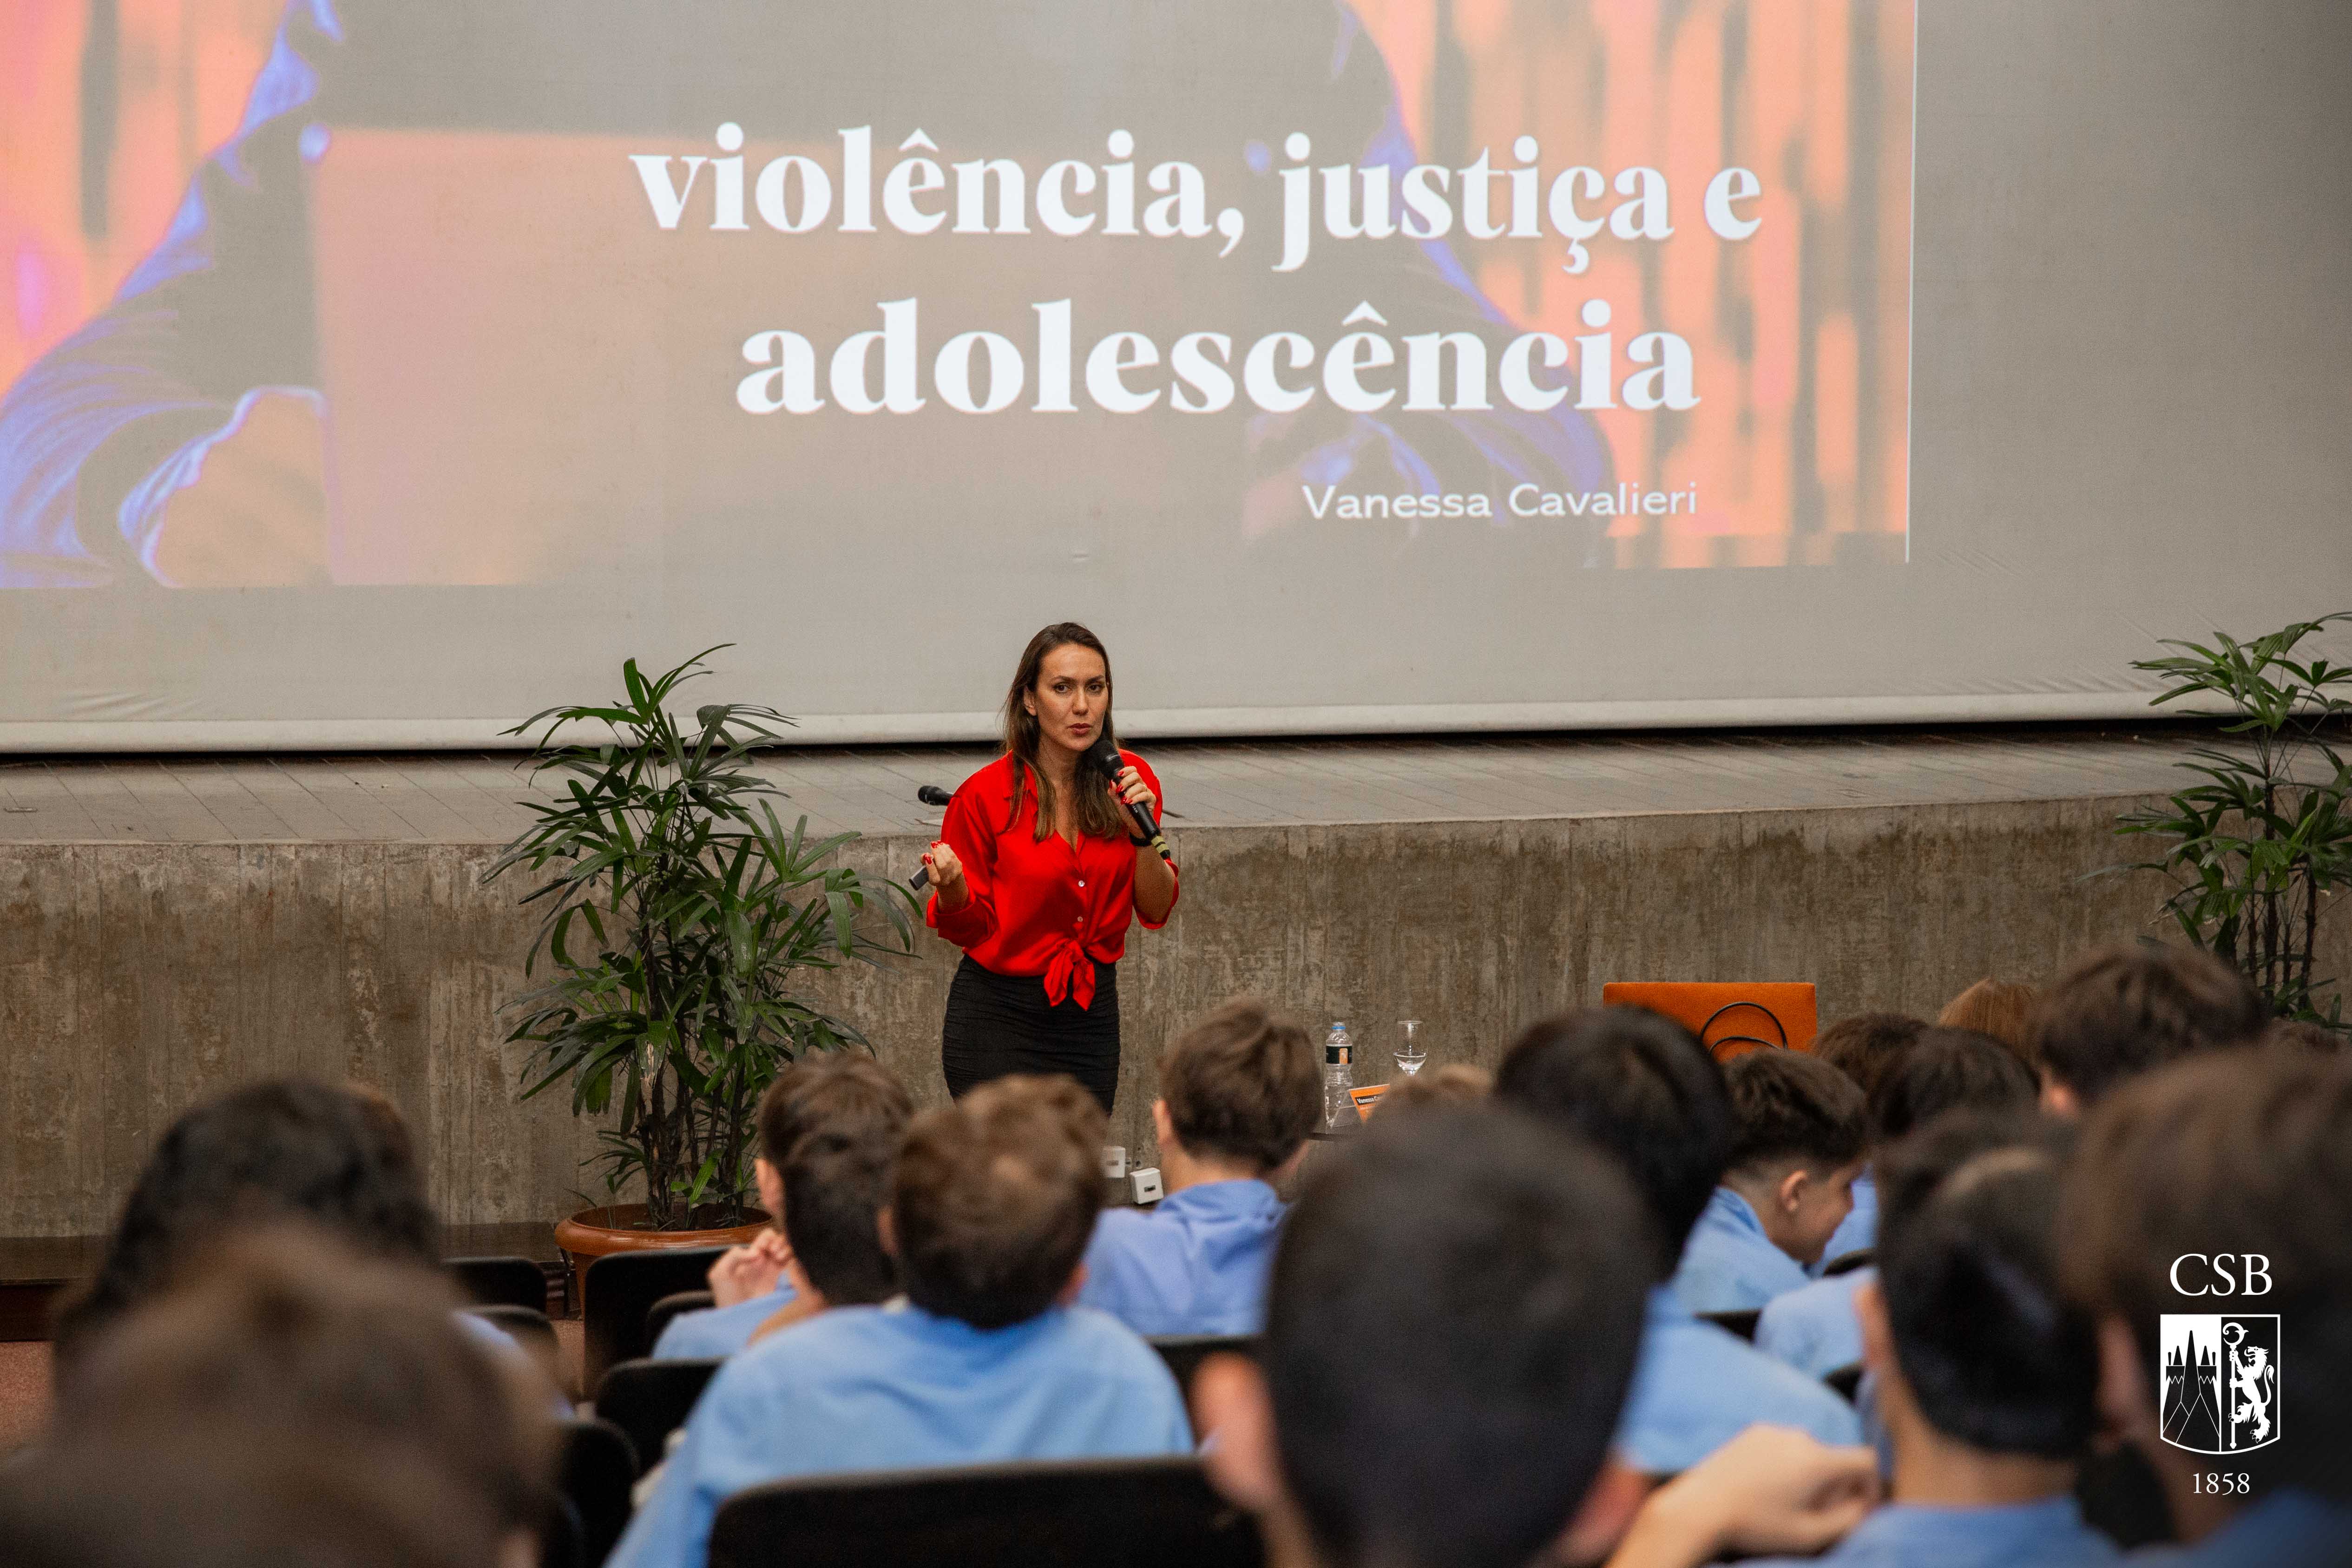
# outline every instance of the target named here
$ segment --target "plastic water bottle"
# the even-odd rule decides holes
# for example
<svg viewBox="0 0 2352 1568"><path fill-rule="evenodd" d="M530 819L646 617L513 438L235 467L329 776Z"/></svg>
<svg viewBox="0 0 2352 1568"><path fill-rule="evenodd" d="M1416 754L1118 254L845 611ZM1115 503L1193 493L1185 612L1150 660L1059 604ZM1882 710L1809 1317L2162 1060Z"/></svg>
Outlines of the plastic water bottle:
<svg viewBox="0 0 2352 1568"><path fill-rule="evenodd" d="M1352 1072L1352 1038L1345 1020L1332 1022L1327 1036L1323 1071L1323 1131L1344 1132L1355 1130L1361 1121L1355 1109L1350 1092L1354 1086Z"/></svg>

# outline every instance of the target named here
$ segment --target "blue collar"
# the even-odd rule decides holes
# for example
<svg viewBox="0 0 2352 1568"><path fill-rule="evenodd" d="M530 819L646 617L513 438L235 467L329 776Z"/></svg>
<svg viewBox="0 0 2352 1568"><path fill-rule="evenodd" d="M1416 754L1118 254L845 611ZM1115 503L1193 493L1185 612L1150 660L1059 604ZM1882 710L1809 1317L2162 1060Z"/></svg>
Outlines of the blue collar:
<svg viewBox="0 0 2352 1568"><path fill-rule="evenodd" d="M1278 1215L1284 1207L1274 1188L1262 1179L1244 1178L1200 1183L1169 1195L1156 1206L1157 1212L1198 1215L1204 1218L1235 1218Z"/></svg>

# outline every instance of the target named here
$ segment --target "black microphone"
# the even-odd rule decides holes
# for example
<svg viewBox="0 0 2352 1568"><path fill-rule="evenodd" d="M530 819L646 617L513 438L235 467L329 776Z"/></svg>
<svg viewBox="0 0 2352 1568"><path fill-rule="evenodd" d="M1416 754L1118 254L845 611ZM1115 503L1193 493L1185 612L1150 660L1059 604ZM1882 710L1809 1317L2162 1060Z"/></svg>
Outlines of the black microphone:
<svg viewBox="0 0 2352 1568"><path fill-rule="evenodd" d="M1126 765L1116 744L1108 734L1102 734L1085 755L1085 760L1116 786ZM1150 808L1140 803L1121 800L1120 804L1144 835L1145 840L1164 862L1173 865L1173 856Z"/></svg>
<svg viewBox="0 0 2352 1568"><path fill-rule="evenodd" d="M944 807L951 802L952 797L946 789L935 785L927 784L919 787L916 797L922 804ZM928 887L929 880L929 867L919 869L907 883L911 892L921 893Z"/></svg>

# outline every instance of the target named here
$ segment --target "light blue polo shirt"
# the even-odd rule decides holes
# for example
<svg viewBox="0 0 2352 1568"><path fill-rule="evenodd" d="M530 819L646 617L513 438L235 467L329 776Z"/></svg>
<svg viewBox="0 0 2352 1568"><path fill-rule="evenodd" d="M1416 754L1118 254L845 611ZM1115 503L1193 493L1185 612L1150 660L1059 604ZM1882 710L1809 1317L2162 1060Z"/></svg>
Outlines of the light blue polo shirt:
<svg viewBox="0 0 2352 1568"><path fill-rule="evenodd" d="M1816 1379L1861 1362L1863 1352L1863 1336L1853 1301L1862 1284L1876 1280L1875 1268L1864 1268L1817 1281L1774 1299L1761 1312L1754 1339L1755 1348Z"/></svg>
<svg viewBox="0 0 2352 1568"><path fill-rule="evenodd" d="M650 1353L651 1359L662 1360L725 1358L743 1349L762 1322L797 1297L793 1287L781 1276L772 1291L725 1307L715 1307L677 1313L665 1327Z"/></svg>
<svg viewBox="0 0 2352 1568"><path fill-rule="evenodd" d="M2133 1568L2342 1568L2352 1560L2352 1504L2333 1503L2304 1490L2282 1489L2241 1511L2199 1543L2142 1547L2124 1560Z"/></svg>
<svg viewBox="0 0 2352 1568"><path fill-rule="evenodd" d="M1085 1260L1087 1275L1079 1301L1118 1318L1140 1335L1254 1335L1262 1330L1267 1279L1285 1207L1268 1183L1252 1179L1204 1183L1172 1193L1152 1208L1110 1208L1100 1214Z"/></svg>
<svg viewBox="0 0 2352 1568"><path fill-rule="evenodd" d="M1763 1354L1734 1334L1695 1317L1667 1285L1651 1291L1634 1379L1616 1436L1616 1448L1632 1469L1647 1475L1674 1475L1689 1469L1752 1425L1759 1422L1795 1427L1831 1446L1851 1446L1862 1442L1862 1428L1853 1409L1829 1387Z"/></svg>
<svg viewBox="0 0 2352 1568"><path fill-rule="evenodd" d="M2027 1504L1978 1507L1934 1507L1893 1503L1876 1510L1836 1545L1817 1557L1749 1560L1742 1568L2101 1568L2124 1562L2117 1549L2108 1538L2084 1522L2074 1498L2064 1494Z"/></svg>
<svg viewBox="0 0 2352 1568"><path fill-rule="evenodd" d="M1685 1305L1694 1312L1738 1312L1760 1309L1776 1297L1809 1283L1804 1268L1768 1239L1760 1219L1748 1201L1727 1186L1717 1186L1688 1238L1673 1284Z"/></svg>
<svg viewBox="0 0 2352 1568"><path fill-rule="evenodd" d="M1853 1209L1825 1244L1822 1256L1806 1272L1818 1280L1826 1265L1856 1251L1874 1248L1880 1207L1873 1172L1866 1168L1852 1186Z"/></svg>
<svg viewBox="0 0 2352 1568"><path fill-rule="evenodd" d="M830 1309L728 1358L698 1404L653 1495L641 1506L610 1559L611 1568L703 1568L714 1514L724 1499L751 1487L793 1477L1042 1459L1160 1456L1193 1451L1181 1396L1160 1357L1114 1319L1089 1308L1057 1308L1006 1328L985 1330L907 1304Z"/></svg>

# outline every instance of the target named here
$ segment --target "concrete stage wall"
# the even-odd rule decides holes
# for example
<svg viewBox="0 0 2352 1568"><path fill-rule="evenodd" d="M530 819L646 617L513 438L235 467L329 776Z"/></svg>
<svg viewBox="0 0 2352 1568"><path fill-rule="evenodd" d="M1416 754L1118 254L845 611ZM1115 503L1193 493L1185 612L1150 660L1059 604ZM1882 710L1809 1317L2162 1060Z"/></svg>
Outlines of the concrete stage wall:
<svg viewBox="0 0 2352 1568"><path fill-rule="evenodd" d="M2127 798L1517 821L1190 829L1180 840L1187 892L1166 932L1139 935L1121 970L1127 1049L1113 1136L1149 1161L1152 1059L1172 1027L1233 991L1265 992L1318 1019L1349 1017L1367 1044L1362 1081L1384 1079L1395 1018L1427 1019L1433 1059L1494 1062L1517 1026L1547 1011L1593 1000L1609 978L1814 979L1824 1019L1869 1006L1928 1012L1980 975L2035 979L2089 942L2153 932L2151 878L2077 879L2120 856L2107 828ZM540 1219L571 1209L593 1137L556 1095L516 1104L514 1050L499 1048L498 1004L519 990L530 921L509 887L481 887L488 844L348 842L310 844L0 843L0 1232L39 1237L103 1230L160 1132L185 1106L241 1079L293 1071L356 1078L393 1093L421 1134L436 1202L454 1222ZM941 1101L937 1027L956 954L927 933L917 960L817 988L863 1026L927 1102ZM926 840L910 835L855 845L854 862L906 875ZM2352 973L2340 925L2320 971Z"/></svg>

